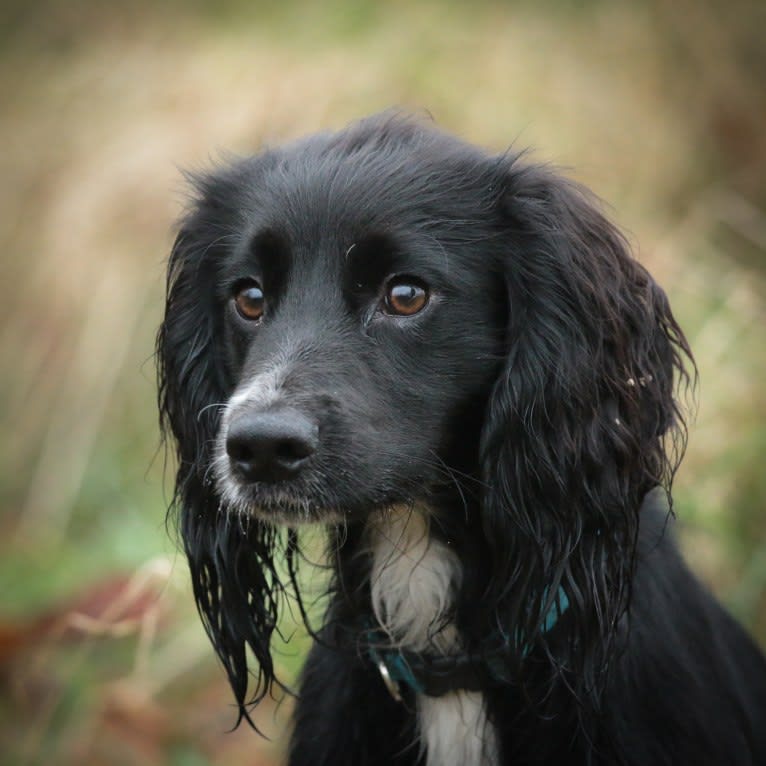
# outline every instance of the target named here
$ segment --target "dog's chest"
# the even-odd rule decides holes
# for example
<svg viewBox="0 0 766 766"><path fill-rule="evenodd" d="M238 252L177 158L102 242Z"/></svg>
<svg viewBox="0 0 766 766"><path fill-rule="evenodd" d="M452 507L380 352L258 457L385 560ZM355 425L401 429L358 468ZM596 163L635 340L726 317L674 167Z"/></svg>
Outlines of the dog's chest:
<svg viewBox="0 0 766 766"><path fill-rule="evenodd" d="M458 557L449 547L429 536L427 519L423 513L410 509L394 509L376 518L370 528L370 538L373 554L371 581L372 604L377 619L394 642L411 650L449 653L459 650L459 635L448 619L454 593L460 583L461 569ZM497 749L494 732L486 717L483 697L480 692L454 691L440 697L418 696L418 713L421 744L426 750L428 766L490 766L497 763Z"/></svg>

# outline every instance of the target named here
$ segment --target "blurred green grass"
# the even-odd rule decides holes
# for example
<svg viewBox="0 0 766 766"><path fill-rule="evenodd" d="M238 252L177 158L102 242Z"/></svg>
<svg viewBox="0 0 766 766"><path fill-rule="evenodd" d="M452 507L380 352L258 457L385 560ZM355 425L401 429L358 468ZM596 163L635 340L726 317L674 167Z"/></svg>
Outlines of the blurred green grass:
<svg viewBox="0 0 766 766"><path fill-rule="evenodd" d="M164 454L158 451L152 346L163 303L163 266L184 196L177 167L207 167L223 149L244 152L394 105L430 112L442 126L488 147L534 146L536 156L565 166L611 204L613 216L628 232L638 254L665 287L700 364L699 411L675 489L684 545L694 567L766 645L766 471L766 388L766 188L766 56L760 36L766 21L763 4L654 0L640 4L598 2L341 2L187 2L103 4L82 1L12 2L0 6L0 141L0 420L4 437L0 446L0 747L8 763L272 763L279 753L287 706L263 705L258 720L277 740L269 746L245 731L224 734L235 719L226 688L192 607L183 559L165 529ZM148 570L155 597L112 635L102 622L69 624L94 584L110 584L117 573L139 582ZM298 632L280 654L288 677L298 668L304 642ZM39 616L54 613L58 629L43 629Z"/></svg>

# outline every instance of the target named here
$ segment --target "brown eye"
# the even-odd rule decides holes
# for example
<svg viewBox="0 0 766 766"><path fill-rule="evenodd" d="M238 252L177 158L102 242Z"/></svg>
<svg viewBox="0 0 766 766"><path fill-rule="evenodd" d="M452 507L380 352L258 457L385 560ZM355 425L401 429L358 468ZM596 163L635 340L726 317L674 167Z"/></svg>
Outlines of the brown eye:
<svg viewBox="0 0 766 766"><path fill-rule="evenodd" d="M260 285L256 282L252 281L241 286L237 291L234 297L234 300L237 311L242 318L249 321L257 321L262 317L264 310L264 294Z"/></svg>
<svg viewBox="0 0 766 766"><path fill-rule="evenodd" d="M419 281L409 277L398 277L393 279L388 283L384 299L385 312L392 315L407 316L414 315L423 309L428 301L428 292L426 287Z"/></svg>

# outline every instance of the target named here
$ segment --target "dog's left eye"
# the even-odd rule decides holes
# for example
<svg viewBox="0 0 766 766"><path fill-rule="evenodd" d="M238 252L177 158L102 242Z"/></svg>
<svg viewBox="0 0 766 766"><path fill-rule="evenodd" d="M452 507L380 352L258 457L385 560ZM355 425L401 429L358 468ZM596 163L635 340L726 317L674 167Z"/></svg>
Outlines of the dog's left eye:
<svg viewBox="0 0 766 766"><path fill-rule="evenodd" d="M237 311L242 318L249 321L256 321L262 318L264 310L264 294L260 285L257 281L253 280L247 282L239 287L234 297L234 301Z"/></svg>
<svg viewBox="0 0 766 766"><path fill-rule="evenodd" d="M386 285L383 306L385 313L400 316L408 316L416 314L424 308L428 302L429 295L427 287L419 280L406 276L399 276L391 279Z"/></svg>

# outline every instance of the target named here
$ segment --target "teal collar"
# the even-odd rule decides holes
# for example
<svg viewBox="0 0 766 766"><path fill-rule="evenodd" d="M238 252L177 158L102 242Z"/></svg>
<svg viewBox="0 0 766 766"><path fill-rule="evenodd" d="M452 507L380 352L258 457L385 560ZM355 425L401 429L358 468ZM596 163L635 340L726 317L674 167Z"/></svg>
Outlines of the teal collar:
<svg viewBox="0 0 766 766"><path fill-rule="evenodd" d="M488 687L509 683L509 675L507 671L508 641L506 636L497 649L488 653L439 656L420 653L387 646L387 636L379 629L372 628L367 631L368 653L388 690L397 702L402 700L402 685L416 693L437 697L455 690L479 691ZM561 586L553 603L545 618L542 628L544 633L551 631L569 607L569 599ZM526 646L523 651L524 658L530 653L532 647Z"/></svg>

